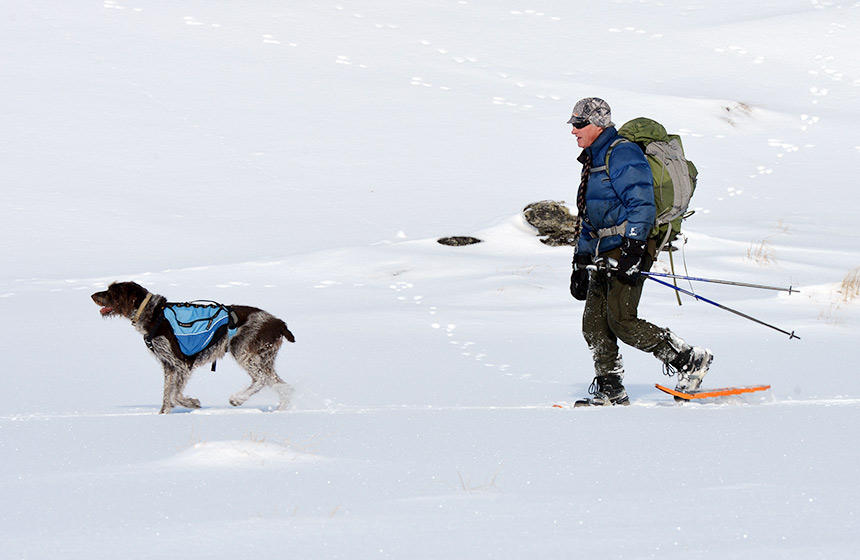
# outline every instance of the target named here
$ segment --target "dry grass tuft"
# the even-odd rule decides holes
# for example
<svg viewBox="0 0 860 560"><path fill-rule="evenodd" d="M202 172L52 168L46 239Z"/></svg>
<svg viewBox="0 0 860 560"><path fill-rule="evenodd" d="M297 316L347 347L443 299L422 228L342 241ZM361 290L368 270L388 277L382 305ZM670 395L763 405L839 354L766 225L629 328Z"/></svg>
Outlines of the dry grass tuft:
<svg viewBox="0 0 860 560"><path fill-rule="evenodd" d="M843 301L848 302L860 297L860 267L853 270L846 275L842 282L840 290Z"/></svg>
<svg viewBox="0 0 860 560"><path fill-rule="evenodd" d="M465 493L470 493L474 491L482 491L496 489L496 479L501 469L498 469L492 476L486 484L480 485L473 485L470 480L464 479L462 474L459 470L457 472L459 479L461 488Z"/></svg>
<svg viewBox="0 0 860 560"><path fill-rule="evenodd" d="M754 243L747 249L746 258L760 265L764 266L776 263L773 250L770 244L766 239L756 244Z"/></svg>

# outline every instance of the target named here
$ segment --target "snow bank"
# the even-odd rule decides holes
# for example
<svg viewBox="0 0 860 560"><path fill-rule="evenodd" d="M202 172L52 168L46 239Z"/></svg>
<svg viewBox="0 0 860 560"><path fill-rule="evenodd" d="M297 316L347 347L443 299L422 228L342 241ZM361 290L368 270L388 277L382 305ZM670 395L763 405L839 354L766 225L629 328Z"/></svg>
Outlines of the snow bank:
<svg viewBox="0 0 860 560"><path fill-rule="evenodd" d="M171 458L159 462L160 466L192 469L203 468L263 468L280 467L304 463L313 463L323 459L312 454L298 452L285 445L263 441L240 440L238 441L216 441L196 443L188 449Z"/></svg>

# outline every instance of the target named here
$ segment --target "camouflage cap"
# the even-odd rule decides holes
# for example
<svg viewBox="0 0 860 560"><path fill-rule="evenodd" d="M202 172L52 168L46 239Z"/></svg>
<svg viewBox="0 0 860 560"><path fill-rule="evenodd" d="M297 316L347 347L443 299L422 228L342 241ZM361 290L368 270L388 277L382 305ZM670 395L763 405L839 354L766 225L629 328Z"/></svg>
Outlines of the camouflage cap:
<svg viewBox="0 0 860 560"><path fill-rule="evenodd" d="M607 102L602 99L594 97L588 97L580 100L576 103L573 109L571 118L567 123L572 124L576 121L586 120L591 124L602 128L606 128L614 125L611 120L611 111Z"/></svg>

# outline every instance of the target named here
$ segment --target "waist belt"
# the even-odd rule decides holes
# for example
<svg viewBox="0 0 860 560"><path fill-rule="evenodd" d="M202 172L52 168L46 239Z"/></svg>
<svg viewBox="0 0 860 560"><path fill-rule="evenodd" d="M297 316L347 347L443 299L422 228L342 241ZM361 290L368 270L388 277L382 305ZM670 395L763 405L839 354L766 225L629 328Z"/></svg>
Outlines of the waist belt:
<svg viewBox="0 0 860 560"><path fill-rule="evenodd" d="M624 221L623 223L615 226L614 227L598 229L596 232L589 233L592 239L601 239L612 236L617 235L624 235L629 221Z"/></svg>

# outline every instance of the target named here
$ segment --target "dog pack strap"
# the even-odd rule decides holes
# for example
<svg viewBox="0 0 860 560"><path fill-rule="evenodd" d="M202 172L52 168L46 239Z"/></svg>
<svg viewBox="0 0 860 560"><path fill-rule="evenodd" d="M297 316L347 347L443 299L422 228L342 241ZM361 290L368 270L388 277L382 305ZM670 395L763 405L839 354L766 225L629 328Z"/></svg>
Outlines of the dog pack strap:
<svg viewBox="0 0 860 560"><path fill-rule="evenodd" d="M192 302L170 303L166 304L166 309L169 309L173 314L175 320L178 325L185 328L192 328L196 323L205 322L210 326L222 310L229 311L227 307L222 304L213 301L205 300L196 300ZM205 316L201 316L194 318L190 316L188 321L180 321L175 308L194 308L212 310L213 314Z"/></svg>
<svg viewBox="0 0 860 560"><path fill-rule="evenodd" d="M239 321L238 315L232 308L228 308L229 312L229 318L230 320L228 324L228 328L233 329L237 328Z"/></svg>
<svg viewBox="0 0 860 560"><path fill-rule="evenodd" d="M152 340L153 340L153 335L157 330L161 324L164 319L163 311L159 311L162 307L160 303L154 314L154 321L147 333L142 337L147 347L150 351L154 351Z"/></svg>

